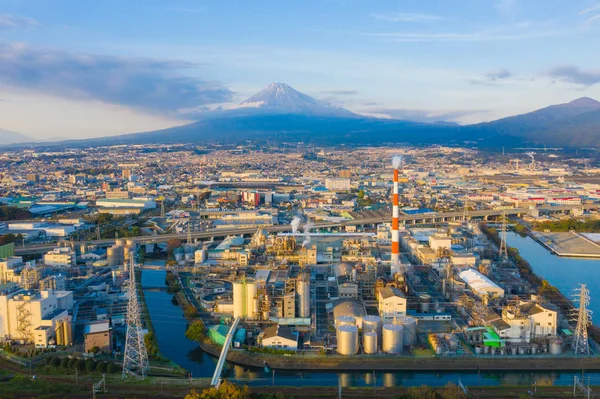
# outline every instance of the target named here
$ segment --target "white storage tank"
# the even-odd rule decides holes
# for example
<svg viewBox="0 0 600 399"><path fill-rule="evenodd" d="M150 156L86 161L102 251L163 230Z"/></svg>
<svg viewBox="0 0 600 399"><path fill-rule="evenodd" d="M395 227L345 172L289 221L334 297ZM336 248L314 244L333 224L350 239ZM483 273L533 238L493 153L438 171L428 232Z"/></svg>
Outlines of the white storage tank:
<svg viewBox="0 0 600 399"><path fill-rule="evenodd" d="M368 315L363 317L362 328L364 333L365 332L375 332L378 334L382 333L381 332L382 321L380 316L374 315Z"/></svg>
<svg viewBox="0 0 600 399"><path fill-rule="evenodd" d="M557 355L562 353L562 339L559 337L554 336L556 337L551 337L549 340L549 352L553 355Z"/></svg>
<svg viewBox="0 0 600 399"><path fill-rule="evenodd" d="M412 317L406 316L398 319L399 324L403 325L404 329L404 345L411 346L416 345L417 325L417 319Z"/></svg>
<svg viewBox="0 0 600 399"><path fill-rule="evenodd" d="M358 348L358 328L354 325L341 325L336 329L337 345L337 353L343 355L356 355Z"/></svg>
<svg viewBox="0 0 600 399"><path fill-rule="evenodd" d="M377 352L378 340L378 336L376 332L363 332L363 350L365 354L376 354Z"/></svg>
<svg viewBox="0 0 600 399"><path fill-rule="evenodd" d="M402 325L398 324L384 324L382 328L382 349L385 353L394 354L401 354L403 350L403 333L405 329Z"/></svg>
<svg viewBox="0 0 600 399"><path fill-rule="evenodd" d="M346 325L351 325L356 326L356 319L354 316L348 315L341 315L343 316L338 316L336 320L335 321L335 327L338 328L339 326Z"/></svg>
<svg viewBox="0 0 600 399"><path fill-rule="evenodd" d="M429 313L430 308L431 296L428 294L422 294L419 296L421 303L421 313Z"/></svg>

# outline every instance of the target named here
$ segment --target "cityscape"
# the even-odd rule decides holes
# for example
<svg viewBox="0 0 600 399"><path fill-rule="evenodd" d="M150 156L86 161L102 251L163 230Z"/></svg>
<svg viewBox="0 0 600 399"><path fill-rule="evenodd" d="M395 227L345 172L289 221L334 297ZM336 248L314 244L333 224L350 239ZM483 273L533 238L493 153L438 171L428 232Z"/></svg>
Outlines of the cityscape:
<svg viewBox="0 0 600 399"><path fill-rule="evenodd" d="M0 398L188 398L406 398L592 398L600 392L600 273L600 101L597 54L589 55L599 32L600 4L590 0L577 4L550 0L546 7L518 0L483 3L473 0L367 4L355 1L215 3L197 1L81 4L67 1L53 8L40 2L0 2Z"/></svg>

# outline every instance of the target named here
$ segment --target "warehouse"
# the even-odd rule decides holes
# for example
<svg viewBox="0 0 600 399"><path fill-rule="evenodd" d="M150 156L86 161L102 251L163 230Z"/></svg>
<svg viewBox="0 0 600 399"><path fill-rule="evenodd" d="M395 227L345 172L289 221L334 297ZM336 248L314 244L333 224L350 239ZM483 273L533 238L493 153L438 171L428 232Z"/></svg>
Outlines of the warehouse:
<svg viewBox="0 0 600 399"><path fill-rule="evenodd" d="M460 272L459 276L476 295L482 298L487 296L491 299L496 298L500 298L504 296L504 290L488 278L479 272L473 269L467 269Z"/></svg>

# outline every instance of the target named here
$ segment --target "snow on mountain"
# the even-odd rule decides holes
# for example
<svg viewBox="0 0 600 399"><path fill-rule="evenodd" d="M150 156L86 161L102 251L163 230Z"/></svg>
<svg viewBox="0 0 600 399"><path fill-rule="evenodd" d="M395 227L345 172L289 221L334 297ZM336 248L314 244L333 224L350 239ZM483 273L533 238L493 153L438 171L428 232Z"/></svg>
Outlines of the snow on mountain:
<svg viewBox="0 0 600 399"><path fill-rule="evenodd" d="M298 91L283 83L272 83L241 103L235 108L252 108L259 109L264 112L310 115L349 117L353 117L357 115L345 109L314 98Z"/></svg>

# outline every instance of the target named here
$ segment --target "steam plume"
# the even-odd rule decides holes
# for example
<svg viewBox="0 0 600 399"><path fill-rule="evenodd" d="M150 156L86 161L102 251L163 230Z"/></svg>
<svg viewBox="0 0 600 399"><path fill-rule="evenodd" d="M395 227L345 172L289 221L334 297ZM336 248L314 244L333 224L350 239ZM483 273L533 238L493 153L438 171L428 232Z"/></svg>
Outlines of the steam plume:
<svg viewBox="0 0 600 399"><path fill-rule="evenodd" d="M398 169L402 162L402 156L396 155L398 156L393 156L392 161L393 167L394 169Z"/></svg>
<svg viewBox="0 0 600 399"><path fill-rule="evenodd" d="M297 216L293 218L293 220L291 221L292 233L295 235L297 233L301 223L301 219Z"/></svg>

